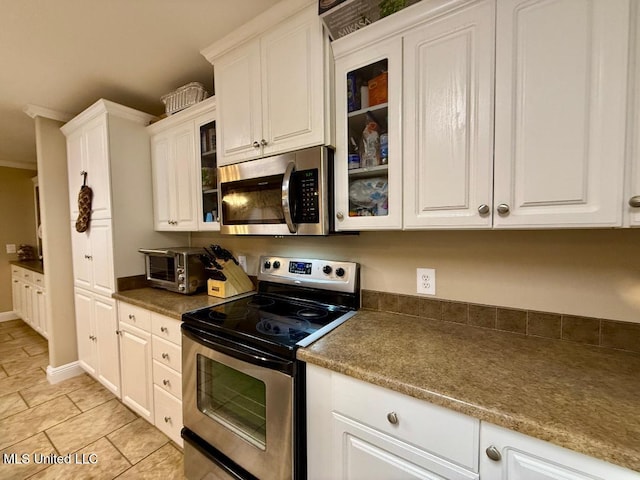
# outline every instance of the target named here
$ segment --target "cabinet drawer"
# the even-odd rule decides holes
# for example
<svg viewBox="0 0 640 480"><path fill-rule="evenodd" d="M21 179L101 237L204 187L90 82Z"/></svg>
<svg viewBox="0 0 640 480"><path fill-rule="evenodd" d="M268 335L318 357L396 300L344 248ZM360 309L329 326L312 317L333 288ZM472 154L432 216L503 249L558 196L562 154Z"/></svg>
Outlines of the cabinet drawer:
<svg viewBox="0 0 640 480"><path fill-rule="evenodd" d="M181 365L182 361L181 354L181 347L160 338L153 336L152 339L152 344L153 358L160 363L169 367L181 373Z"/></svg>
<svg viewBox="0 0 640 480"><path fill-rule="evenodd" d="M29 282L33 282L33 278L35 274L36 273L29 270L23 269L22 268L19 270L22 270L21 275L23 279Z"/></svg>
<svg viewBox="0 0 640 480"><path fill-rule="evenodd" d="M396 392L338 374L334 374L333 379L334 403L335 411L387 434L401 439L406 442L447 459L476 472L478 471L479 425L479 420ZM393 423L387 418L394 414L398 421Z"/></svg>
<svg viewBox="0 0 640 480"><path fill-rule="evenodd" d="M147 332L151 332L151 311L123 302L119 302L118 306L119 318L120 322L123 322L141 329Z"/></svg>
<svg viewBox="0 0 640 480"><path fill-rule="evenodd" d="M153 362L153 383L157 385L160 388L170 393L178 399L182 398L181 374L178 372L170 368L155 360Z"/></svg>
<svg viewBox="0 0 640 480"><path fill-rule="evenodd" d="M13 278L24 279L24 274L26 270L20 267L14 266L12 264L11 269L11 273Z"/></svg>
<svg viewBox="0 0 640 480"><path fill-rule="evenodd" d="M168 436L172 440L179 445L183 445L180 433L183 426L182 411L182 402L156 385L154 385L154 391L155 423L156 427Z"/></svg>
<svg viewBox="0 0 640 480"><path fill-rule="evenodd" d="M44 288L44 275L33 271L32 275L32 279L31 279L34 284L40 287Z"/></svg>
<svg viewBox="0 0 640 480"><path fill-rule="evenodd" d="M151 317L152 333L157 336L180 346L181 344L181 332L180 327L182 322L179 320L155 313L151 313Z"/></svg>

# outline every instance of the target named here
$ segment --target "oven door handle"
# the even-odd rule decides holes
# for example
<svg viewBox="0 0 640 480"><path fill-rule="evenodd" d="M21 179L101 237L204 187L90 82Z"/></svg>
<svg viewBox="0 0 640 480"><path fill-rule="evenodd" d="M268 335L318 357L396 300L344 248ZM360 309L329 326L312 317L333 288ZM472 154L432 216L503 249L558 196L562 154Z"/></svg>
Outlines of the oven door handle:
<svg viewBox="0 0 640 480"><path fill-rule="evenodd" d="M281 360L271 357L271 358L257 352L252 352L240 345L232 346L226 344L226 340L214 334L207 332L206 336L215 338L218 341L213 341L194 333L187 327L183 324L182 329L182 333L194 342L201 344L210 349L248 363L269 369L291 374L295 362L286 360Z"/></svg>
<svg viewBox="0 0 640 480"><path fill-rule="evenodd" d="M295 162L289 162L284 173L282 184L282 207L286 223L290 233L296 233L298 227L294 224L291 209L291 182L292 176L295 170Z"/></svg>

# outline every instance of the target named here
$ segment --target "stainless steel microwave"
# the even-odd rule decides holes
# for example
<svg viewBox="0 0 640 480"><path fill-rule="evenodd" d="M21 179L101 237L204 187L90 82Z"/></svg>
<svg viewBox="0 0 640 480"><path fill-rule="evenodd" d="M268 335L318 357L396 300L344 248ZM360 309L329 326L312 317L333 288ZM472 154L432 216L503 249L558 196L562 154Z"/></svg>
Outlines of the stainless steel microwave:
<svg viewBox="0 0 640 480"><path fill-rule="evenodd" d="M330 187L333 157L333 151L327 147L315 147L279 155L220 167L218 171L221 206L221 234L273 235L326 235L330 233L330 223L333 217L330 211L331 201Z"/></svg>
<svg viewBox="0 0 640 480"><path fill-rule="evenodd" d="M160 288L183 294L192 294L206 288L207 278L204 266L199 257L206 252L202 248L184 247L171 247L167 248L148 249L142 248L138 252L145 254L146 278L152 287Z"/></svg>

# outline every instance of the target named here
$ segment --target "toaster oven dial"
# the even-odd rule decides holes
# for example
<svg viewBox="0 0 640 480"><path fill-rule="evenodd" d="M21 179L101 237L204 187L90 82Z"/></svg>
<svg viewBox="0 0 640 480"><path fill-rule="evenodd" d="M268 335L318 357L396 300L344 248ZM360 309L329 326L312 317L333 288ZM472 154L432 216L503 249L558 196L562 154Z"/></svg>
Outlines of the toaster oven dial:
<svg viewBox="0 0 640 480"><path fill-rule="evenodd" d="M185 289L185 285L183 284L179 284L178 286L178 290L180 291L184 291Z"/></svg>
<svg viewBox="0 0 640 480"><path fill-rule="evenodd" d="M179 268L176 269L177 273L180 274L184 274L185 271L184 268L179 267Z"/></svg>
<svg viewBox="0 0 640 480"><path fill-rule="evenodd" d="M183 274L179 274L178 277L178 281L183 282L185 280L185 276Z"/></svg>

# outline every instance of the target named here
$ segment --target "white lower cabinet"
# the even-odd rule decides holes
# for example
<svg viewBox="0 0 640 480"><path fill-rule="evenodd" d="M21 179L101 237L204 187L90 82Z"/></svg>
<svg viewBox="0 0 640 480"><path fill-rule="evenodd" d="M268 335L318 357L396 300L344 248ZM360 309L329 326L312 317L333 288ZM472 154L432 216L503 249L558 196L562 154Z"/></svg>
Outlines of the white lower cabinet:
<svg viewBox="0 0 640 480"><path fill-rule="evenodd" d="M48 319L45 300L46 296L46 291L44 288L44 275L40 273L34 272L18 266L12 265L12 290L13 312L36 331L46 338L48 334Z"/></svg>
<svg viewBox="0 0 640 480"><path fill-rule="evenodd" d="M524 435L514 431L483 422L481 428L481 448L483 452L480 462L481 479L492 480L640 480L640 474L585 455L562 448L547 442Z"/></svg>
<svg viewBox="0 0 640 480"><path fill-rule="evenodd" d="M177 444L183 446L180 432L183 426L182 419L182 409L181 342L180 321L124 302L118 302L120 325L120 358L123 375L122 382L122 401L164 433Z"/></svg>
<svg viewBox="0 0 640 480"><path fill-rule="evenodd" d="M340 374L314 365L307 364L307 471L309 480L398 480L402 479L453 480L640 480L639 473L503 428L475 419L466 415Z"/></svg>
<svg viewBox="0 0 640 480"><path fill-rule="evenodd" d="M114 300L76 287L75 292L76 328L78 347L78 356L81 367L88 373L94 377L120 399L120 366L118 348L118 322Z"/></svg>

